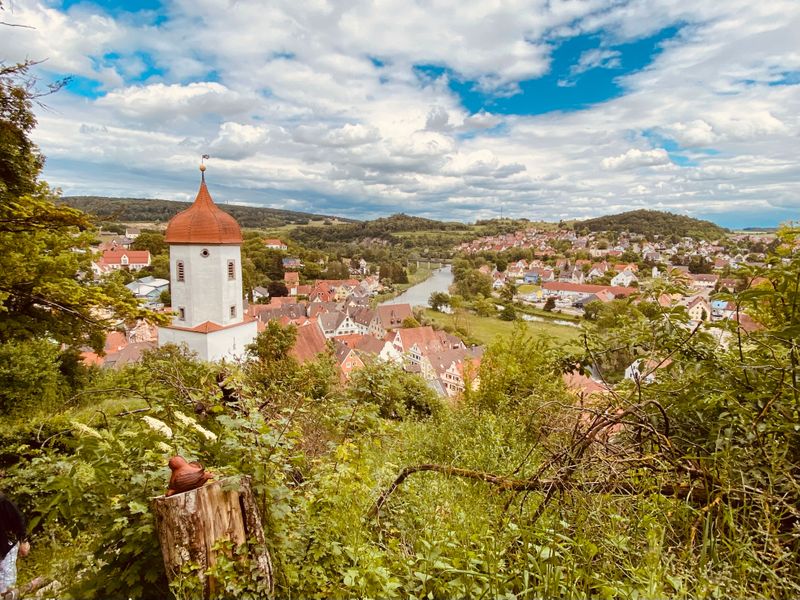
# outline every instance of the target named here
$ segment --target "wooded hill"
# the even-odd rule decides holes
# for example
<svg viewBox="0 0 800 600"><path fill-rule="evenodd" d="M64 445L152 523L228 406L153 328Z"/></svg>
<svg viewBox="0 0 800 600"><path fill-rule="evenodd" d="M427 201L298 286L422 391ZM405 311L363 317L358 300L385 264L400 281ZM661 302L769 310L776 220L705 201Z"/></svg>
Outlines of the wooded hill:
<svg viewBox="0 0 800 600"><path fill-rule="evenodd" d="M612 215L608 215L575 223L576 229L585 228L593 232L603 231L628 232L643 235L650 239L657 235L666 236L675 235L681 237L687 236L692 238L713 240L725 235L728 230L708 221L661 211L643 209Z"/></svg>
<svg viewBox="0 0 800 600"><path fill-rule="evenodd" d="M71 196L61 198L60 202L93 215L104 221L121 222L142 222L165 223L179 212L189 207L192 203L154 199L102 197L98 196ZM271 208L230 205L221 205L222 209L235 217L241 226L249 228L273 228L291 224L306 224L312 221L333 220L353 222L349 219L324 215Z"/></svg>
<svg viewBox="0 0 800 600"><path fill-rule="evenodd" d="M329 242L351 242L369 238L378 238L392 241L392 233L419 231L469 231L471 226L457 222L443 222L430 219L412 216L401 213L388 217L367 221L343 224L332 227L309 227L296 234L301 236Z"/></svg>

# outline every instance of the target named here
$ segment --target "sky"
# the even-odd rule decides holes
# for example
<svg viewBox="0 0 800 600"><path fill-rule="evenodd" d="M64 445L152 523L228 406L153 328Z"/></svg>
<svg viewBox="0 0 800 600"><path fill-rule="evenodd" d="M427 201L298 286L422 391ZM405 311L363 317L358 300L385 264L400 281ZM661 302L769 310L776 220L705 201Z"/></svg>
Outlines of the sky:
<svg viewBox="0 0 800 600"><path fill-rule="evenodd" d="M465 222L502 216L549 220L584 218L642 208L663 210L711 220L728 227L769 226L800 218L800 7L798 0L400 0L139 0L5 0L0 20L26 27L0 27L0 60L8 63L25 59L43 61L34 69L42 85L70 76L70 84L37 107L38 126L33 136L48 160L42 177L66 195L97 195L192 200L198 188L200 156L208 153L206 180L216 202L264 206L363 219L398 213Z"/></svg>

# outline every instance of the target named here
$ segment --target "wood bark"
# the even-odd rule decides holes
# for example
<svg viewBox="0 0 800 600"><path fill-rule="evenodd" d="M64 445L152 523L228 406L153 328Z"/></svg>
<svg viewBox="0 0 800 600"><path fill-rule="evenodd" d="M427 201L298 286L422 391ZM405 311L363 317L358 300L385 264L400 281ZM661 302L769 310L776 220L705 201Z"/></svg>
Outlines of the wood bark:
<svg viewBox="0 0 800 600"><path fill-rule="evenodd" d="M252 491L249 476L212 481L199 488L167 497L163 495L153 499L152 505L167 575L170 582L180 576L183 565L190 566L199 578L203 586L203 598L213 597L220 587L218 582L206 575L206 571L216 563L220 551L213 547L220 541L231 541L235 547L246 545L247 551L244 556L255 563L258 570L272 597L273 579L271 559L265 543L265 538L261 520Z"/></svg>

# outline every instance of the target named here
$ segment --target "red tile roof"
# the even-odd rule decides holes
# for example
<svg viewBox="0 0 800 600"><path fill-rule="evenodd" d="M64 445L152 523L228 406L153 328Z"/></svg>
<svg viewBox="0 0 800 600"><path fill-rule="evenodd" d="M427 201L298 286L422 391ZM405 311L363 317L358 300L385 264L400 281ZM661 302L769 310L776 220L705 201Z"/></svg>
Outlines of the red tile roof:
<svg viewBox="0 0 800 600"><path fill-rule="evenodd" d="M174 325L165 326L170 329L202 333L206 334L236 327L256 320L252 317L245 317L242 322L235 323L224 326L211 321L207 321L194 327L182 327Z"/></svg>
<svg viewBox="0 0 800 600"><path fill-rule="evenodd" d="M313 360L321 353L325 352L327 348L327 341L321 329L315 322L311 322L310 324L297 329L297 335L294 347L290 350L290 354L301 363Z"/></svg>
<svg viewBox="0 0 800 600"><path fill-rule="evenodd" d="M165 240L168 244L241 244L243 240L240 227L234 218L217 207L210 195L203 178L195 200L191 207L179 213L171 219L166 229Z"/></svg>
<svg viewBox="0 0 800 600"><path fill-rule="evenodd" d="M127 250L118 248L116 249L105 250L102 255L101 262L108 265L112 264L121 265L123 256L127 256L128 264L143 264L150 265L150 252L146 250L137 251L133 250Z"/></svg>

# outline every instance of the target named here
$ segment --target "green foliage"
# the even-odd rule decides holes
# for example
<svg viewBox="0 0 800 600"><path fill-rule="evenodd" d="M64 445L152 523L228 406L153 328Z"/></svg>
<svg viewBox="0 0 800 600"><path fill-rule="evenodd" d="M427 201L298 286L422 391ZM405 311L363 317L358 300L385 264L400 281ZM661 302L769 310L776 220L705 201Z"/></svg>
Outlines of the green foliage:
<svg viewBox="0 0 800 600"><path fill-rule="evenodd" d="M420 324L415 317L409 316L404 319L401 325L402 328L415 328L420 326Z"/></svg>
<svg viewBox="0 0 800 600"><path fill-rule="evenodd" d="M0 415L21 415L50 410L60 402L69 388L59 369L60 353L57 344L44 340L31 340L20 342L9 342L0 344Z"/></svg>
<svg viewBox="0 0 800 600"><path fill-rule="evenodd" d="M442 307L447 306L450 301L450 297L447 293L441 292L433 292L430 296L428 302L431 308L436 311L441 312Z"/></svg>
<svg viewBox="0 0 800 600"><path fill-rule="evenodd" d="M516 284L512 280L508 280L504 285L500 292L500 297L506 302L513 302L515 296L517 292L517 288Z"/></svg>
<svg viewBox="0 0 800 600"><path fill-rule="evenodd" d="M0 287L0 342L49 338L76 348L87 345L97 350L102 349L104 331L120 319L150 318L156 321L163 319L144 310L117 277L100 282L91 282L91 243L94 239L89 218L78 210L55 204L56 195L38 178L43 162L29 136L35 124L31 104L35 94L31 82L25 80L28 64L0 68L0 202L0 272L4 273Z"/></svg>
<svg viewBox="0 0 800 600"><path fill-rule="evenodd" d="M457 261L453 266L454 286L456 293L467 299L472 299L480 294L487 297L491 295L492 287L492 281L491 276L482 273L476 269Z"/></svg>
<svg viewBox="0 0 800 600"><path fill-rule="evenodd" d="M592 219L581 221L580 225L591 231L608 231L617 233L628 232L642 235L649 239L653 239L657 236L668 236L689 237L714 240L724 236L727 230L718 226L713 223L667 212L652 210L636 210L614 215L609 215Z"/></svg>
<svg viewBox="0 0 800 600"><path fill-rule="evenodd" d="M465 400L485 410L496 411L508 407L525 406L542 400L550 394L560 393L561 383L557 376L557 354L543 338L536 339L528 333L524 323L519 323L511 336L499 339L489 346L482 359L479 372L480 386L477 391L470 391L465 394Z"/></svg>
<svg viewBox="0 0 800 600"><path fill-rule="evenodd" d="M555 299L553 296L549 296L545 302L543 308L543 310L550 312L552 312L556 306Z"/></svg>
<svg viewBox="0 0 800 600"><path fill-rule="evenodd" d="M248 353L263 363L273 363L289 359L289 353L295 342L297 334L297 329L294 325L284 328L276 321L269 321L266 327L263 331L259 332L253 343L247 346Z"/></svg>
<svg viewBox="0 0 800 600"><path fill-rule="evenodd" d="M62 198L61 202L66 205L96 216L101 220L111 219L115 221L165 223L179 212L188 208L191 203L154 199L120 198L93 196L73 196ZM224 210L236 218L242 227L267 229L281 227L288 224L304 224L310 220L319 220L324 216L308 213L279 209L230 205L223 203L224 197L215 198ZM342 222L348 219L336 218ZM212 185L212 197L214 193Z"/></svg>
<svg viewBox="0 0 800 600"><path fill-rule="evenodd" d="M142 231L133 242L131 246L132 250L148 250L152 257L160 255L168 252L168 246L164 240L164 234L156 231Z"/></svg>
<svg viewBox="0 0 800 600"><path fill-rule="evenodd" d="M493 301L489 298L478 298L474 303L474 307L476 314L483 317L487 317L492 316L495 312L495 307Z"/></svg>
<svg viewBox="0 0 800 600"><path fill-rule="evenodd" d="M402 419L408 417L429 416L438 410L441 403L435 392L420 377L406 372L399 366L383 361L375 361L352 373L347 392L349 398L359 403L370 403L377 406L381 417L392 419Z"/></svg>
<svg viewBox="0 0 800 600"><path fill-rule="evenodd" d="M513 305L509 303L505 305L498 315L499 318L504 321L514 321L517 317L516 311Z"/></svg>
<svg viewBox="0 0 800 600"><path fill-rule="evenodd" d="M340 261L335 260L328 263L324 272L322 273L322 277L326 279L346 279L350 278L348 266Z"/></svg>

